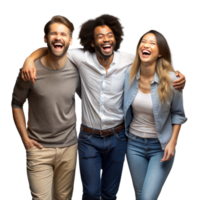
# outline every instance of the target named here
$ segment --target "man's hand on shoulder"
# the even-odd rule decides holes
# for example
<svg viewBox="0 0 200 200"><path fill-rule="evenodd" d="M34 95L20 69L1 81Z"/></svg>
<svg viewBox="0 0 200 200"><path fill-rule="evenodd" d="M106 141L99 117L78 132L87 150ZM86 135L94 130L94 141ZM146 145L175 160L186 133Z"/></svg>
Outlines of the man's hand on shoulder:
<svg viewBox="0 0 200 200"><path fill-rule="evenodd" d="M172 82L174 83L172 85L176 88L174 89L178 89L180 91L184 91L185 90L185 86L186 80L185 76L181 71L177 70L176 71L176 76L180 77L180 78Z"/></svg>
<svg viewBox="0 0 200 200"><path fill-rule="evenodd" d="M27 58L24 63L22 71L22 79L25 81L32 81L30 82L35 83L36 75L36 71L35 67L34 62L31 58Z"/></svg>

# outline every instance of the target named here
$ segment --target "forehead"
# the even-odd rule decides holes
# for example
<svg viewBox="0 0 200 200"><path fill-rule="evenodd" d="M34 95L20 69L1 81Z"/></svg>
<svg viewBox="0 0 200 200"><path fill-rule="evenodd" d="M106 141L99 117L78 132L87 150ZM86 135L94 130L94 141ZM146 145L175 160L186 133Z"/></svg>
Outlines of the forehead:
<svg viewBox="0 0 200 200"><path fill-rule="evenodd" d="M69 29L66 25L59 23L54 23L50 25L50 31L53 32L62 32L69 33Z"/></svg>
<svg viewBox="0 0 200 200"><path fill-rule="evenodd" d="M95 35L102 34L106 34L110 32L113 33L113 31L106 25L102 25L104 26L99 26L95 27L94 32Z"/></svg>
<svg viewBox="0 0 200 200"><path fill-rule="evenodd" d="M153 33L149 33L145 35L142 39L147 40L156 41L156 37Z"/></svg>

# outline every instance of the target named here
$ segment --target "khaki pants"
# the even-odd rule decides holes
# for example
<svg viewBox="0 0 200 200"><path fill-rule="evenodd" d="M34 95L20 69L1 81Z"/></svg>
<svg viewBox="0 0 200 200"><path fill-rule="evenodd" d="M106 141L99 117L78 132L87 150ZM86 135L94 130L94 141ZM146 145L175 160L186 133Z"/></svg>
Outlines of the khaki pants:
<svg viewBox="0 0 200 200"><path fill-rule="evenodd" d="M77 144L71 146L62 148L44 148L40 149L35 146L29 150L27 150L27 173L31 192L33 200L52 200L52 185L53 187L53 194L54 200L71 200L73 189L76 162L77 148Z"/></svg>

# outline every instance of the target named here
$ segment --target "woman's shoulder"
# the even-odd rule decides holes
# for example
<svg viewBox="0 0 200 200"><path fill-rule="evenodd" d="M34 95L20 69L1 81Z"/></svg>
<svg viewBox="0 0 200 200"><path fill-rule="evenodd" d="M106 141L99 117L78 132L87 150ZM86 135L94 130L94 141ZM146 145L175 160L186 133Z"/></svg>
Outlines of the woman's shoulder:
<svg viewBox="0 0 200 200"><path fill-rule="evenodd" d="M176 80L180 78L176 76L175 72L170 71L169 74L171 82L171 83Z"/></svg>
<svg viewBox="0 0 200 200"><path fill-rule="evenodd" d="M131 66L132 66L132 64L130 65L126 68L125 74L126 76L129 75Z"/></svg>

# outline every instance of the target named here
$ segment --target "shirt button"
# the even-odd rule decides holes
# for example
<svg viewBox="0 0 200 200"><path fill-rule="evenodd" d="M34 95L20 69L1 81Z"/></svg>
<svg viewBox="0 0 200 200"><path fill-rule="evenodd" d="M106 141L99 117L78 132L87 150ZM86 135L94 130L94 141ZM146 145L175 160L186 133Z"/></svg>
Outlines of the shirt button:
<svg viewBox="0 0 200 200"><path fill-rule="evenodd" d="M156 107L156 105L153 106Z"/></svg>
<svg viewBox="0 0 200 200"><path fill-rule="evenodd" d="M101 105L102 107L102 104Z"/></svg>
<svg viewBox="0 0 200 200"><path fill-rule="evenodd" d="M158 126L158 123L157 124Z"/></svg>
<svg viewBox="0 0 200 200"><path fill-rule="evenodd" d="M154 114L157 115L157 113Z"/></svg>
<svg viewBox="0 0 200 200"><path fill-rule="evenodd" d="M103 95L103 92L102 93Z"/></svg>
<svg viewBox="0 0 200 200"><path fill-rule="evenodd" d="M159 133L158 136L160 135Z"/></svg>

